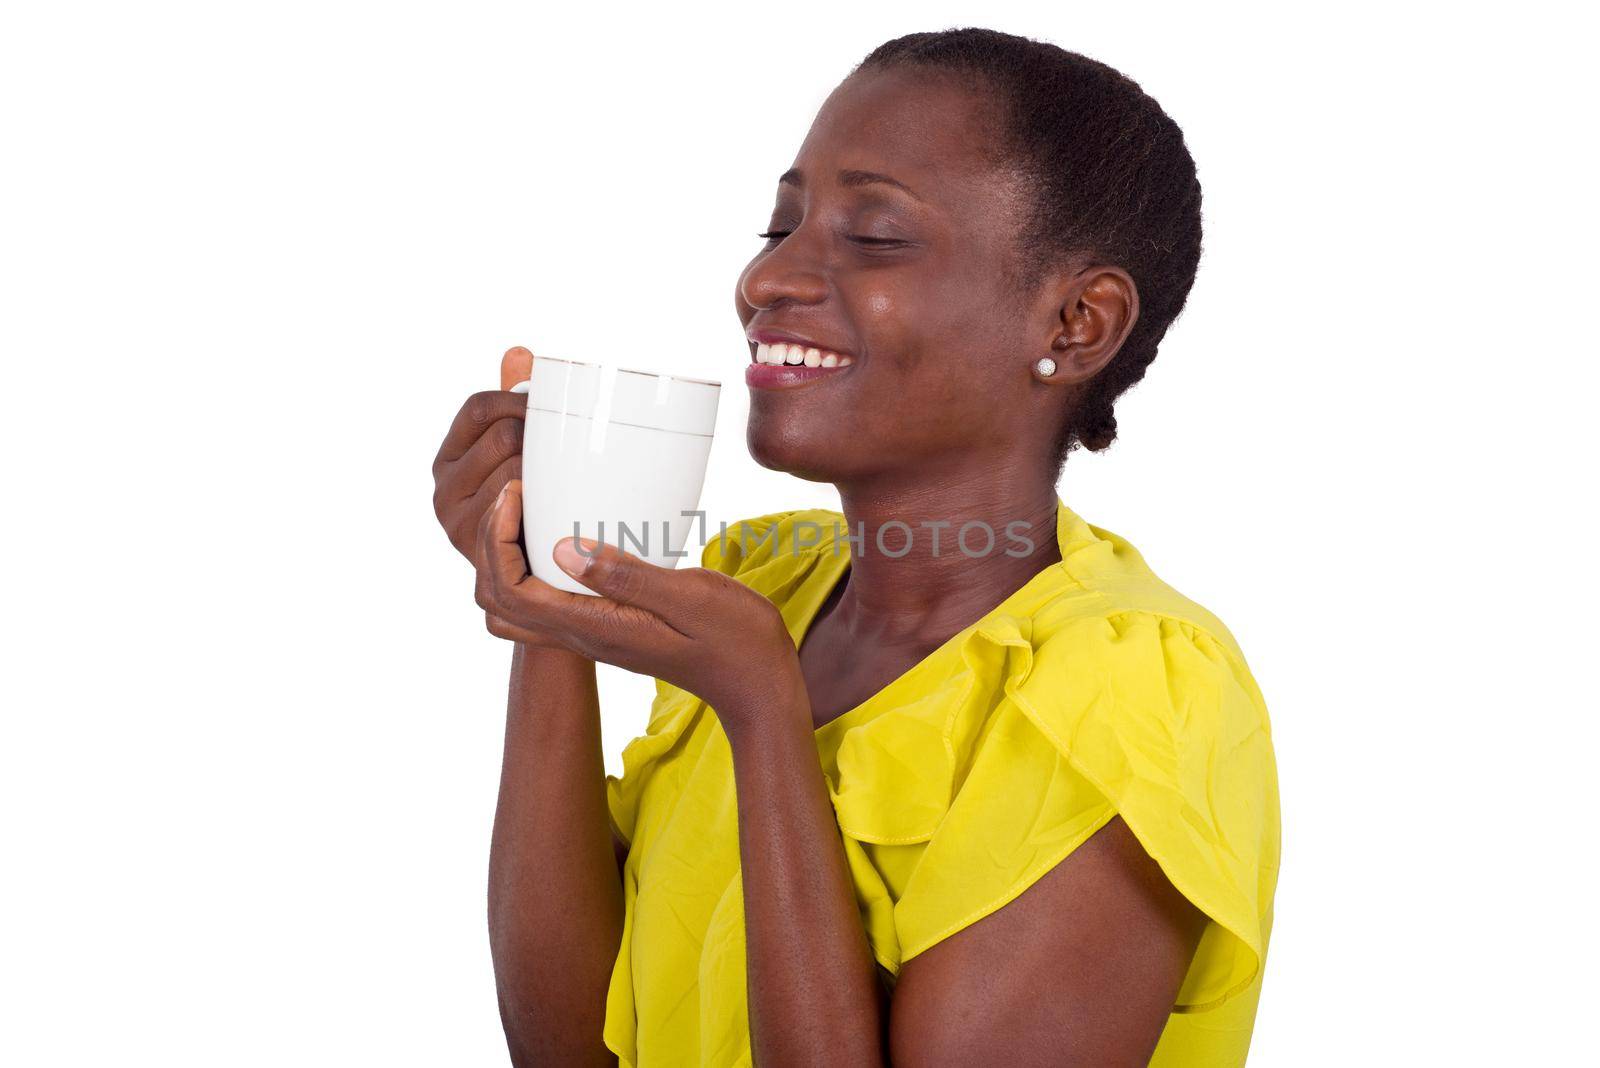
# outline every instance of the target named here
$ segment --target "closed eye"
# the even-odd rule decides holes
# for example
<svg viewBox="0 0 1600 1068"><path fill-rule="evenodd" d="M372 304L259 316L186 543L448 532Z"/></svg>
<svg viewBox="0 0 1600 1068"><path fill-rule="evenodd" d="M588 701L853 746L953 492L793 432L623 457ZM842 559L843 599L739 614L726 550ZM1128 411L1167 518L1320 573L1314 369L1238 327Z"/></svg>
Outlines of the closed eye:
<svg viewBox="0 0 1600 1068"><path fill-rule="evenodd" d="M898 239L881 238L862 235L850 235L848 239L859 244L877 247L887 247L904 245L908 243ZM793 231L770 231L756 235L770 242L777 242L790 235Z"/></svg>

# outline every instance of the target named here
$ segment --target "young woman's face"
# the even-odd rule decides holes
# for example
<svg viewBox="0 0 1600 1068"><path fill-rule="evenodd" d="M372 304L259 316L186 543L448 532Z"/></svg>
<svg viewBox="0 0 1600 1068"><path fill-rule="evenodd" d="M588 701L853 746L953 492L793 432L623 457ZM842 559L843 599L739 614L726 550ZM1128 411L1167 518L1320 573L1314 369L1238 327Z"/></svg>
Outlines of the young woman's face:
<svg viewBox="0 0 1600 1068"><path fill-rule="evenodd" d="M945 473L992 464L1043 463L1060 417L1062 394L1038 384L1029 372L1060 330L1060 316L1043 293L1025 294L1016 289L1017 237L1029 204L1015 177L985 162L992 122L981 98L947 80L909 72L879 72L849 77L826 100L779 189L768 230L788 234L768 241L739 277L735 305L748 334L772 329L854 357L851 367L796 386L752 387L748 445L760 464L819 481L860 481L908 467ZM849 172L884 175L907 188Z"/></svg>

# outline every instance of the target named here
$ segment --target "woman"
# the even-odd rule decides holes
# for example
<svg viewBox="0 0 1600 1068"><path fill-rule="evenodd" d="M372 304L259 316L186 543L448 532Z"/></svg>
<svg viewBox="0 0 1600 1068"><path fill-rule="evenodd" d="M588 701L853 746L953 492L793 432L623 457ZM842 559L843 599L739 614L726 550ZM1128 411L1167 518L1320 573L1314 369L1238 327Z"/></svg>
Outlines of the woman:
<svg viewBox="0 0 1600 1068"><path fill-rule="evenodd" d="M1025 38L966 28L899 38L873 51L827 99L780 188L765 245L737 280L736 305L751 342L749 448L759 464L837 486L843 512L809 508L755 517L705 546L701 568L661 570L607 546L558 542L555 560L602 597L570 596L530 577L519 542L519 395L480 393L462 409L435 463L439 518L478 571L477 594L492 633L516 642L489 884L492 946L506 1036L516 1064L903 1064L1236 1065L1245 1060L1269 933L1278 854L1276 781L1266 711L1240 652L1221 622L1161 582L1128 544L1068 511L1054 487L1067 452L1111 443L1114 399L1142 376L1191 287L1200 249L1200 189L1180 131L1134 83L1099 63ZM660 679L647 733L625 748L621 778L604 776L593 672L597 659Z"/></svg>

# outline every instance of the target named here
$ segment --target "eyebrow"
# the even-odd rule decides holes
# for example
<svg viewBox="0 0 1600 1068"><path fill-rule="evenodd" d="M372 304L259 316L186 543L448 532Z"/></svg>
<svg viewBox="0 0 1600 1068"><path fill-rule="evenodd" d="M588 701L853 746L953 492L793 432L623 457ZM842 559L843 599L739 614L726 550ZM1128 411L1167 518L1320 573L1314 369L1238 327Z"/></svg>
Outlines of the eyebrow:
<svg viewBox="0 0 1600 1068"><path fill-rule="evenodd" d="M855 188L872 184L886 184L899 189L916 199L921 200L920 196L906 184L886 174L856 169L843 169L837 175L840 184L848 188ZM786 184L799 188L804 188L804 177L798 168L792 168L780 175L779 184Z"/></svg>

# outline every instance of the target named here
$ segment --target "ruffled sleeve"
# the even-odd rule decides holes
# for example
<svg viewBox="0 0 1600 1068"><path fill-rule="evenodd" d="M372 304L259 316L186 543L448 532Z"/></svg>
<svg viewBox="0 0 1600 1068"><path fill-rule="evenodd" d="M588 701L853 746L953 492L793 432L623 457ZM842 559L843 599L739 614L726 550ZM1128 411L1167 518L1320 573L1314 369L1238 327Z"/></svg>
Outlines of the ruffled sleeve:
<svg viewBox="0 0 1600 1068"><path fill-rule="evenodd" d="M902 962L996 910L1024 891L1118 814L1178 889L1210 919L1173 1011L1197 1013L1217 1006L1249 988L1264 958L1278 865L1277 785L1268 722L1261 697L1232 641L1163 614L1135 611L1075 620L1046 634L1032 620L1001 617L980 628L966 644L963 695L941 718L885 716L878 737L844 738L834 799L845 832L863 842L927 841L893 904L893 939ZM868 772L876 754L923 754L918 768Z"/></svg>

